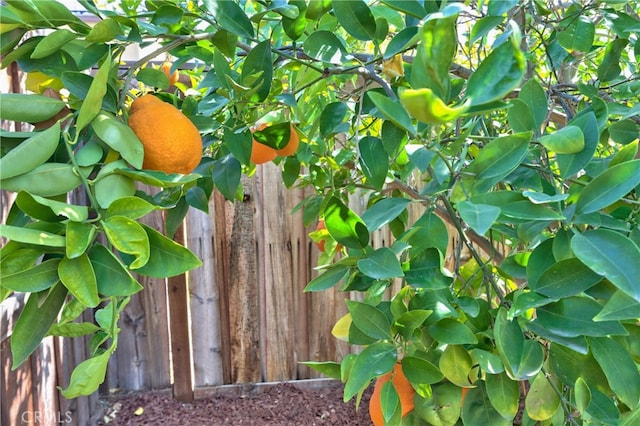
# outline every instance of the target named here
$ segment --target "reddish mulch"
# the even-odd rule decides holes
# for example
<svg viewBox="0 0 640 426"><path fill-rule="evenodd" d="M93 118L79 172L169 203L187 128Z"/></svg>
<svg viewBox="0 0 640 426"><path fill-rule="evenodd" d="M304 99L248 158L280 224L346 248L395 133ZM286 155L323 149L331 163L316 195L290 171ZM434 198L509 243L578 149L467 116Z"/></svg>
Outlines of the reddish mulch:
<svg viewBox="0 0 640 426"><path fill-rule="evenodd" d="M355 397L347 403L343 403L343 386L332 384L319 389L302 388L290 382L286 382L269 386L261 392L252 392L244 396L214 396L203 399L198 399L191 403L182 403L174 400L169 392L150 392L110 397L103 403L105 407L105 416L97 424L118 426L147 425L233 426L238 425L280 426L347 425L372 425L368 413L368 404L371 388L366 392L361 401L359 409L355 410Z"/></svg>

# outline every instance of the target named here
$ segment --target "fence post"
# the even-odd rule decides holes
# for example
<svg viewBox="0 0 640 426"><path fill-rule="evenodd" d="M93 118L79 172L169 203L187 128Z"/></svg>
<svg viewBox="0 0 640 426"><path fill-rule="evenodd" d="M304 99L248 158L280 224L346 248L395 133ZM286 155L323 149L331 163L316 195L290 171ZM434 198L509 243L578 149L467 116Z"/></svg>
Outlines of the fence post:
<svg viewBox="0 0 640 426"><path fill-rule="evenodd" d="M173 390L175 399L182 402L190 402L194 399L193 388L191 344L189 325L189 311L188 307L189 299L186 274L168 278L168 291L170 323L172 362L174 383ZM182 245L186 244L184 220L174 235L174 241Z"/></svg>

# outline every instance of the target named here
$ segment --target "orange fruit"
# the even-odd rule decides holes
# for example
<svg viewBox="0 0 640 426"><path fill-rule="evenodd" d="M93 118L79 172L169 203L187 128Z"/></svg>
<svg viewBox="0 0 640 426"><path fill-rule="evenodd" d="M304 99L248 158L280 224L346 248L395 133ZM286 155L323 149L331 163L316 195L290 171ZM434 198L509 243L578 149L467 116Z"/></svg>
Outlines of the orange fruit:
<svg viewBox="0 0 640 426"><path fill-rule="evenodd" d="M166 62L162 64L161 69L169 79L170 85L175 85L175 84L179 79L179 73L177 70L172 73L170 73L171 68L171 64L167 62Z"/></svg>
<svg viewBox="0 0 640 426"><path fill-rule="evenodd" d="M261 143L254 139L252 143L251 158L251 162L255 164L262 164L274 160L278 155L275 149ZM262 123L254 130L258 131L263 129L267 126L266 123Z"/></svg>
<svg viewBox="0 0 640 426"><path fill-rule="evenodd" d="M290 136L289 141L286 146L278 150L276 150L277 154L284 157L292 155L296 152L299 146L299 136L293 124L291 124L290 129Z"/></svg>
<svg viewBox="0 0 640 426"><path fill-rule="evenodd" d="M147 94L136 99L131 105L128 123L143 144L144 152L143 169L162 171L169 174L174 173L187 174L192 172L200 162L203 148L200 133L194 124L179 110L172 105L161 100L150 94Z"/></svg>
<svg viewBox="0 0 640 426"><path fill-rule="evenodd" d="M251 158L251 162L255 164L262 164L273 160L278 156L289 156L294 154L297 150L299 146L299 137L295 128L291 123L289 140L283 148L277 149L272 148L253 139ZM254 131L262 130L267 127L267 123L261 123Z"/></svg>
<svg viewBox="0 0 640 426"><path fill-rule="evenodd" d="M373 392L370 401L369 408L370 418L375 426L384 426L384 418L382 412L380 397L382 386L391 379L400 399L402 418L414 409L414 399L415 391L410 383L404 374L400 363L396 363L392 372L389 372L378 378L375 383Z"/></svg>

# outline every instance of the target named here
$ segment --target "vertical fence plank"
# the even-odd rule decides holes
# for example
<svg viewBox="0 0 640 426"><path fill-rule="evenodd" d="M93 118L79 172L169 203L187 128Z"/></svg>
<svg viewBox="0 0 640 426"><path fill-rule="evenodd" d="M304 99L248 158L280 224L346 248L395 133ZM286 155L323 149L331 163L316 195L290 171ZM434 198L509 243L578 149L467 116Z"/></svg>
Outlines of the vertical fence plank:
<svg viewBox="0 0 640 426"><path fill-rule="evenodd" d="M194 370L194 387L198 387L218 385L223 383L221 347L220 300L218 291L217 262L213 239L216 234L215 223L209 215L199 210L191 209L187 216L187 246L203 261L203 266L190 272L189 277L189 292ZM213 202L209 209L214 210Z"/></svg>
<svg viewBox="0 0 640 426"><path fill-rule="evenodd" d="M168 278L168 286L170 325L170 333L174 386L174 396L178 401L188 402L193 400L193 381L191 347L191 341L189 329L188 286L187 273ZM186 229L183 222L175 233L174 240L184 246Z"/></svg>
<svg viewBox="0 0 640 426"><path fill-rule="evenodd" d="M249 178L243 176L242 183L245 195L243 201L235 203L232 207L229 219L231 226L231 231L229 237L229 255L226 287L227 303L226 309L229 321L231 382L259 382L262 378L260 366L259 341L260 332L259 327L260 310L259 306L257 253L254 215L255 211L255 190Z"/></svg>

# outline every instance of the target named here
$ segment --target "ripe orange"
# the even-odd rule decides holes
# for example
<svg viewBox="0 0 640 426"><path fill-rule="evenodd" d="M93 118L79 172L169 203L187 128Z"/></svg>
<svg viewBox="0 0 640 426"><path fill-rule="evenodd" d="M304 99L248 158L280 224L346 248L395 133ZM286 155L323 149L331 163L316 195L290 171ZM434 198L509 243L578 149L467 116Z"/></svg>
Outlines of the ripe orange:
<svg viewBox="0 0 640 426"><path fill-rule="evenodd" d="M179 73L177 70L172 73L170 73L171 68L171 64L167 62L166 62L162 64L161 69L169 79L170 85L175 85L175 84L179 79Z"/></svg>
<svg viewBox="0 0 640 426"><path fill-rule="evenodd" d="M251 162L255 164L262 164L273 160L278 156L289 156L294 154L297 150L299 146L299 137L295 128L291 123L289 141L282 149L276 149L272 148L253 139L251 158ZM267 127L267 123L262 123L254 130L257 131L262 130Z"/></svg>
<svg viewBox="0 0 640 426"><path fill-rule="evenodd" d="M164 102L151 94L147 94L135 100L131 105L128 123L143 144L144 152L143 169L162 171L169 174L174 173L187 174L192 172L198 165L201 159L203 146L201 137L197 128L182 112L169 103Z"/></svg>
<svg viewBox="0 0 640 426"><path fill-rule="evenodd" d="M290 135L289 142L282 149L276 150L277 154L284 157L292 155L296 152L299 146L299 135L292 123L290 126Z"/></svg>
<svg viewBox="0 0 640 426"><path fill-rule="evenodd" d="M374 388L370 401L369 408L370 418L375 426L384 426L384 418L382 412L380 397L382 386L391 379L394 386L398 394L400 401L402 413L402 417L414 409L414 399L415 391L410 383L404 374L400 363L396 363L392 372L387 373L377 379Z"/></svg>

